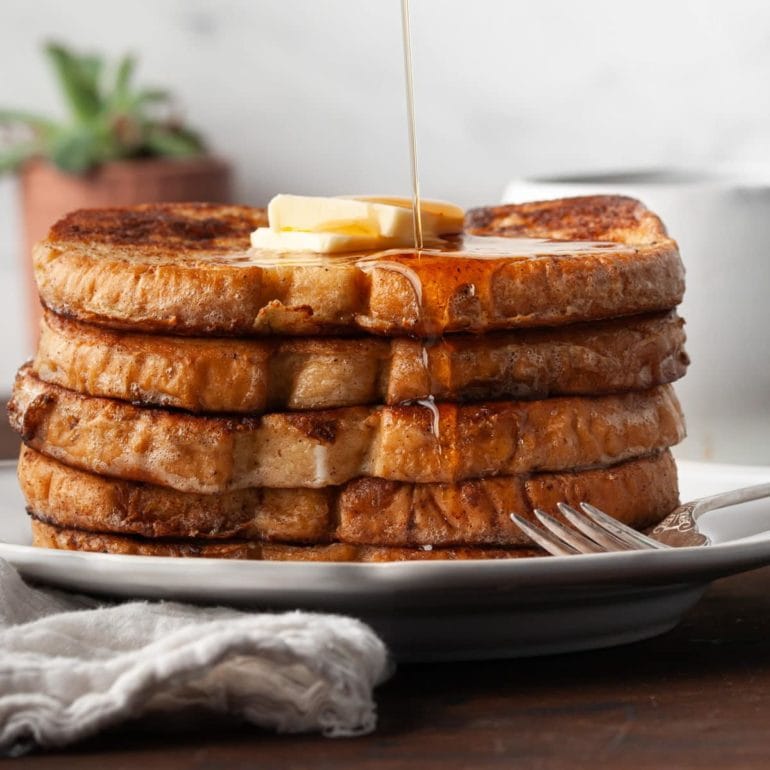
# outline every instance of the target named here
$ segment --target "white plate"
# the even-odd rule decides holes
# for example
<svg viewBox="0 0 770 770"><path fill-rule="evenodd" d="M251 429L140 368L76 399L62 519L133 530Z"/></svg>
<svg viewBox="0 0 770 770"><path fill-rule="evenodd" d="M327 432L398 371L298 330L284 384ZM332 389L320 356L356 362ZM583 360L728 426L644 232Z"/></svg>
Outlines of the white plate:
<svg viewBox="0 0 770 770"><path fill-rule="evenodd" d="M770 533L758 534L770 528L770 499L704 515L699 526L715 543L707 547L566 557L548 557L514 560L451 562L434 561L373 564L268 562L109 555L30 548L29 526L12 464L0 466L0 556L15 564L27 578L72 590L124 597L141 597L243 605L258 608L300 608L343 612L360 617L375 626L399 659L423 660L487 658L542 654L600 647L643 639L673 628L714 578L770 564ZM770 469L680 462L680 484L684 500L770 480ZM756 535L740 544L726 541Z"/></svg>

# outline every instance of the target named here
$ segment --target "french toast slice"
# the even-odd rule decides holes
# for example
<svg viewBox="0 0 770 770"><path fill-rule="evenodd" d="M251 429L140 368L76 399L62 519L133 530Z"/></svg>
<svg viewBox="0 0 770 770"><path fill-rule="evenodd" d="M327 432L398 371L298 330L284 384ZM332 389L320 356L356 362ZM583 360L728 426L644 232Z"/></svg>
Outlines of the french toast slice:
<svg viewBox="0 0 770 770"><path fill-rule="evenodd" d="M114 328L192 335L306 335L365 331L377 334L431 336L460 331L482 332L519 327L550 326L672 309L683 299L684 273L678 250L658 218L636 200L614 196L595 196L472 211L469 216L470 234L447 242L446 250L415 252L409 249L341 255L293 255L288 259L276 258L276 253L249 249L249 232L266 221L263 210L208 204L162 204L76 211L62 218L34 250L35 275L43 305L62 315ZM493 236L501 235L542 239L538 245Z"/></svg>
<svg viewBox="0 0 770 770"><path fill-rule="evenodd" d="M282 338L278 339L184 338L115 331L68 320L47 311L41 325L41 336L32 369L40 379L84 394L191 411L259 414L266 411L321 409L381 403L392 405L431 397L441 401L478 401L507 398L539 399L554 395L595 395L644 389L678 380L688 368L683 321L673 312L575 325L552 329L520 330L478 336L456 335L427 343L405 338Z"/></svg>
<svg viewBox="0 0 770 770"><path fill-rule="evenodd" d="M525 547L503 548L461 547L428 549L379 546L364 546L341 543L333 543L318 545L296 545L243 540L219 541L189 540L150 540L132 536L96 533L48 524L33 517L31 524L34 547L126 555L241 559L272 561L365 562L382 562L424 560L455 560L520 558L547 555L539 550Z"/></svg>
<svg viewBox="0 0 770 770"><path fill-rule="evenodd" d="M185 493L152 485L110 478L76 470L26 447L21 452L18 475L29 510L41 521L63 527L94 532L141 536L145 538L242 539L302 543L344 542L353 544L399 546L509 546L532 545L509 518L512 511L531 518L537 506L558 516L557 501L575 505L584 500L612 513L615 518L639 530L660 522L678 503L676 466L669 451L594 470L524 476L502 476L444 485L395 482L374 478L357 479L341 486L318 489L248 489L212 495Z"/></svg>
<svg viewBox="0 0 770 770"><path fill-rule="evenodd" d="M447 483L488 476L580 469L609 464L671 447L685 436L681 408L670 385L660 386L646 391L594 397L563 397L534 401L503 401L464 405L428 402L408 406L346 407L333 410L270 413L259 417L212 417L139 406L116 400L85 396L39 380L27 365L19 371L8 410L11 424L28 445L71 466L98 473L206 494L250 487L320 487L340 484L363 475L419 483Z"/></svg>

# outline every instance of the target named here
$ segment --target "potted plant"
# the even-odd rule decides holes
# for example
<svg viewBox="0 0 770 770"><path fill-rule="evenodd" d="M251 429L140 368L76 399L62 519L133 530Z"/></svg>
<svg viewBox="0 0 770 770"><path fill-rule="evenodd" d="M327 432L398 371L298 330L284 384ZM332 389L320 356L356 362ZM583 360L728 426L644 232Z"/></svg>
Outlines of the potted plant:
<svg viewBox="0 0 770 770"><path fill-rule="evenodd" d="M29 255L32 244L45 236L50 225L67 212L78 208L160 201L202 200L226 203L230 194L230 169L226 162L207 154L200 136L185 126L174 113L170 94L164 90L133 87L135 60L127 55L111 68L102 57L77 54L61 45L50 43L44 49L52 65L68 109L68 119L62 123L24 111L0 109L0 172L19 172L20 178L26 271L32 299L30 305L36 331L39 305L32 281Z"/></svg>

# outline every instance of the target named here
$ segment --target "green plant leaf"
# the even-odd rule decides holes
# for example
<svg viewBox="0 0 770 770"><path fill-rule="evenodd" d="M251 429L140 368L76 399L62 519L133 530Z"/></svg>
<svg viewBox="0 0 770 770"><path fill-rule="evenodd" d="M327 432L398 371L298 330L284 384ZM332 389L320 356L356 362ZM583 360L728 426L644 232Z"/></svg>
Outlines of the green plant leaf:
<svg viewBox="0 0 770 770"><path fill-rule="evenodd" d="M78 62L82 78L95 93L99 94L102 75L104 68L104 60L100 57L92 55L87 55L79 56L71 54L76 62Z"/></svg>
<svg viewBox="0 0 770 770"><path fill-rule="evenodd" d="M95 57L78 57L62 46L54 43L49 43L46 47L46 52L54 68L70 109L76 119L84 123L94 119L103 110L103 104L99 91L99 77L102 67L102 62Z"/></svg>
<svg viewBox="0 0 770 770"><path fill-rule="evenodd" d="M205 151L205 146L199 136L192 131L179 129L173 130L161 127L155 127L147 132L146 145L153 155L173 157L185 157L199 155Z"/></svg>
<svg viewBox="0 0 770 770"><path fill-rule="evenodd" d="M61 134L52 142L50 149L50 159L57 167L66 172L81 174L105 161L110 152L107 142L88 127L79 127Z"/></svg>
<svg viewBox="0 0 770 770"><path fill-rule="evenodd" d="M12 125L17 124L23 125L35 130L45 132L54 130L58 127L55 122L40 115L22 110L4 109L0 109L0 124Z"/></svg>
<svg viewBox="0 0 770 770"><path fill-rule="evenodd" d="M131 55L125 55L120 61L116 71L114 87L114 96L117 102L121 102L125 100L129 92L130 85L136 66L136 59Z"/></svg>
<svg viewBox="0 0 770 770"><path fill-rule="evenodd" d="M51 42L45 48L73 118L63 124L23 110L0 110L0 128L8 127L5 148L0 141L0 170L15 169L31 155L40 155L48 158L63 171L81 173L110 160L150 156L183 157L205 153L205 146L199 135L168 118L171 94L162 88L134 88L133 83L136 66L135 57L124 55L111 70L109 79L105 79L106 64L102 57L78 54L62 45Z"/></svg>

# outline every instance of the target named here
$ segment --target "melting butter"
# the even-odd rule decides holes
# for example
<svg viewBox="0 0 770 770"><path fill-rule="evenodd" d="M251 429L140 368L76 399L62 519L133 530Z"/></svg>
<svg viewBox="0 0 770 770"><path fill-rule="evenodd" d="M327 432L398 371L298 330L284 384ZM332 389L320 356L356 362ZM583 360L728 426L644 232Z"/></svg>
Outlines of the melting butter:
<svg viewBox="0 0 770 770"><path fill-rule="evenodd" d="M332 254L355 251L413 246L414 220L415 215L408 198L366 196L356 197L335 197L301 196L281 194L274 197L268 205L269 226L259 228L251 234L252 247L281 252L306 252ZM425 241L434 246L443 244L442 237L462 233L464 213L460 207L440 201L423 201L419 212Z"/></svg>

